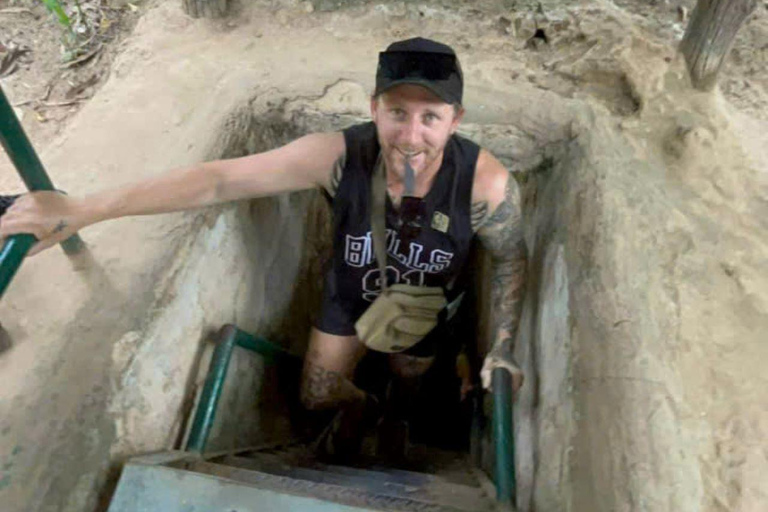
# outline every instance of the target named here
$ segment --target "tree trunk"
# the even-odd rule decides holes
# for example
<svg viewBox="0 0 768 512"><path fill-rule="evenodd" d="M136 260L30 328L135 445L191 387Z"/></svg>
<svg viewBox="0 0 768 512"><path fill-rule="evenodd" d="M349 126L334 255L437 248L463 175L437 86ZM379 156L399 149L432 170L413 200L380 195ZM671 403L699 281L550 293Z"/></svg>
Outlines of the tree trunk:
<svg viewBox="0 0 768 512"><path fill-rule="evenodd" d="M227 0L183 0L182 3L185 13L194 18L221 18L226 16L227 8Z"/></svg>
<svg viewBox="0 0 768 512"><path fill-rule="evenodd" d="M699 0L692 14L680 47L687 64L693 85L697 89L705 91L713 89L717 80L717 75L724 60L730 50L737 32L748 16L753 12L757 5L757 0Z"/></svg>

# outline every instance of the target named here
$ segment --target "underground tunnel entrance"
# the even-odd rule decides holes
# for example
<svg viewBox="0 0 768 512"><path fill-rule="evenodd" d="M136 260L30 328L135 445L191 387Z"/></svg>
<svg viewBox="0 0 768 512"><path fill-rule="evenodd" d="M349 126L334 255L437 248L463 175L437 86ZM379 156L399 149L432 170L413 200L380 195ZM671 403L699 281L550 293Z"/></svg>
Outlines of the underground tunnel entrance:
<svg viewBox="0 0 768 512"><path fill-rule="evenodd" d="M230 232L242 238L245 257L242 265L251 267L243 278L241 297L249 304L250 318L243 318L241 327L280 345L296 356L303 356L315 312L319 309L324 273L330 254L332 221L329 202L320 191L307 191L253 200L236 205ZM476 297L484 295L484 254L476 252L467 262L474 285L469 291L452 323L452 335L437 352L435 362L420 382L417 392L407 393L408 429L402 432L410 439L408 458L397 458L398 467L448 476L462 474L477 484L478 472L467 473L467 460L492 475L493 445L489 418L492 407L489 395L480 392L479 373L487 330L482 324L488 316L481 311L487 305ZM226 380L220 410L209 441L208 452L225 451L277 440L280 448L269 453L296 463L296 451L285 452L285 443L302 447L303 458L333 418L333 413L305 412L298 402L299 367L265 367L259 356L235 351L232 368ZM251 105L234 113L225 124L214 159L235 158L276 148L308 133L340 130L369 120L358 115L325 111L305 101L260 110ZM524 159L513 153L521 146L521 138L533 139L513 126L495 124L477 125L469 123L461 127L459 132L491 150L516 176L523 189L530 188L526 171L547 166L543 155ZM383 410L405 402L395 386L384 354L369 352L358 366L354 381L361 389L389 400ZM363 444L363 456L378 463L393 464L387 450L389 443L381 444L381 423L369 431ZM464 343L472 377L473 390L462 399L462 381L457 373L457 356ZM208 367L204 357L198 366L202 375ZM254 393L259 397L254 407Z"/></svg>

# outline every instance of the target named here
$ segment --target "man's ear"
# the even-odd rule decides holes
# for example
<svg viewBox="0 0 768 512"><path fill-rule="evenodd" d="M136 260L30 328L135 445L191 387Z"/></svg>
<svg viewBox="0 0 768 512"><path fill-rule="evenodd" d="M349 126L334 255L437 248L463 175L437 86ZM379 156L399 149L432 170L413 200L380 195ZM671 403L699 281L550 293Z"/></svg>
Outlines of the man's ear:
<svg viewBox="0 0 768 512"><path fill-rule="evenodd" d="M370 106L372 121L373 119L374 123L377 121L377 116L378 98L374 96L371 96Z"/></svg>
<svg viewBox="0 0 768 512"><path fill-rule="evenodd" d="M454 112L454 117L451 128L451 133L454 134L457 130L460 123L463 119L465 113L465 109L461 106L456 110Z"/></svg>

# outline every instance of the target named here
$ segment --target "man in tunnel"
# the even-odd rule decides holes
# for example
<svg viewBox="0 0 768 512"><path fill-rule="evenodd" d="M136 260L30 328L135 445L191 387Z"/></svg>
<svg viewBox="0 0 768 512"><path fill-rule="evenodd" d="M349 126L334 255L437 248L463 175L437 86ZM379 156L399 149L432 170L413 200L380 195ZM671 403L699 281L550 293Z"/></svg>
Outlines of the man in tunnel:
<svg viewBox="0 0 768 512"><path fill-rule="evenodd" d="M180 169L131 185L81 198L46 191L21 196L0 221L0 237L29 232L40 240L30 253L36 253L59 242L92 223L125 216L154 214L200 207L218 203L319 187L331 197L334 213L333 258L325 282L322 305L312 329L302 375L301 400L309 410L338 409L332 439L337 453L354 452L359 445L361 425L378 407L377 400L353 384L353 373L364 354L372 349L388 353L391 371L402 379L414 382L432 366L435 353L447 332L447 324L465 289L464 272L471 241L476 238L492 256L492 326L494 340L480 370L484 387L489 388L493 369L502 368L512 373L514 390L522 384L522 374L511 356L521 312L527 262L522 230L521 199L515 179L492 154L455 133L464 115L462 70L452 48L420 37L394 43L379 55L375 89L370 102L372 121L333 133L312 133L274 150L235 159L214 161ZM401 337L376 336L381 317L391 319L393 310L419 312ZM378 307L389 290L406 298L393 309L385 306L383 316L373 317L373 325L361 326L364 314ZM433 311L422 314L429 300ZM439 292L422 296L419 289Z"/></svg>

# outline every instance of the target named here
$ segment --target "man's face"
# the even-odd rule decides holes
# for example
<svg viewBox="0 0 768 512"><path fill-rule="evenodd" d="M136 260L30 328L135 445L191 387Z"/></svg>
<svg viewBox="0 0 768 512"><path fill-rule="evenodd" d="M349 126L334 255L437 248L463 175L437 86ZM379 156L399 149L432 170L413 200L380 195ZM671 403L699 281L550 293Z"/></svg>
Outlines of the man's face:
<svg viewBox="0 0 768 512"><path fill-rule="evenodd" d="M417 85L403 84L386 91L371 101L371 114L376 125L380 145L388 170L400 176L404 176L405 162L408 157L416 174L435 171L440 167L444 148L449 138L455 131L463 115L463 108L457 114L453 106L445 102L426 88Z"/></svg>

